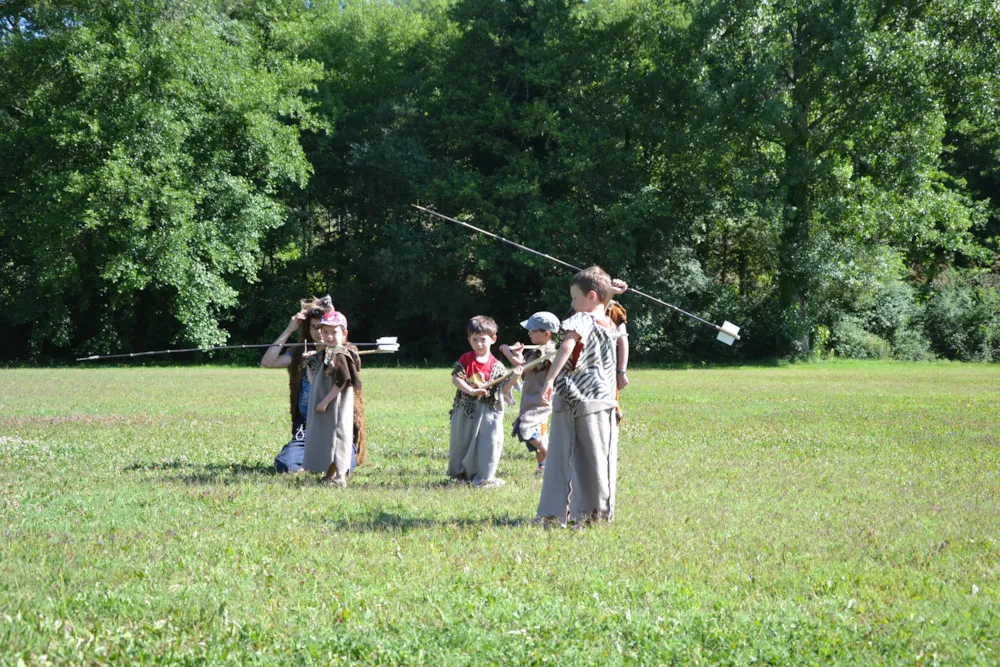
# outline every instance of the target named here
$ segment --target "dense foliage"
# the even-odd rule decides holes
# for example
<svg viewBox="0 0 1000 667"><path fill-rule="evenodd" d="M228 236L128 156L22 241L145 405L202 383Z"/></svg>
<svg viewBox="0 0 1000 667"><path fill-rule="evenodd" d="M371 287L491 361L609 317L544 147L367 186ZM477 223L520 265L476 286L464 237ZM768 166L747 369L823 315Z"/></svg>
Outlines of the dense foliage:
<svg viewBox="0 0 1000 667"><path fill-rule="evenodd" d="M889 0L700 0L671 4L650 0L420 0L385 2L194 0L135 0L121 3L65 2L5 3L0 23L0 322L13 333L7 357L40 359L181 342L260 341L274 337L304 294L329 292L352 320L352 337L399 333L410 359L440 359L462 349L464 319L481 312L499 319L504 341L517 335L516 323L536 309L565 310L567 273L542 260L429 218L408 206L418 201L578 264L598 263L639 287L709 319L742 324L746 338L732 349L714 343L710 329L627 295L637 357L648 360L739 360L826 353L844 356L1000 360L1000 11L991 0L908 2Z"/></svg>

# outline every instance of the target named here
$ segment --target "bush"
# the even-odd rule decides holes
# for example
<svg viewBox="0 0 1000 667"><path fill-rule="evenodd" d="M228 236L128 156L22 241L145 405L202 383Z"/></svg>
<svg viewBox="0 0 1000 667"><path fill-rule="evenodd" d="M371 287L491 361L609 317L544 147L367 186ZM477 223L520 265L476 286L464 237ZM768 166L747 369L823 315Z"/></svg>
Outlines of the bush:
<svg viewBox="0 0 1000 667"><path fill-rule="evenodd" d="M891 341L894 358L905 361L932 361L936 356L932 350L930 342L919 327L913 326L907 326L896 331Z"/></svg>
<svg viewBox="0 0 1000 667"><path fill-rule="evenodd" d="M942 356L965 361L1000 361L1000 277L995 275L956 270L949 270L939 276L932 284L933 294L927 304L925 312L925 330L935 351Z"/></svg>
<svg viewBox="0 0 1000 667"><path fill-rule="evenodd" d="M831 329L831 346L835 355L846 358L857 359L886 359L892 357L892 346L888 341L866 330L862 319L855 316L842 316Z"/></svg>

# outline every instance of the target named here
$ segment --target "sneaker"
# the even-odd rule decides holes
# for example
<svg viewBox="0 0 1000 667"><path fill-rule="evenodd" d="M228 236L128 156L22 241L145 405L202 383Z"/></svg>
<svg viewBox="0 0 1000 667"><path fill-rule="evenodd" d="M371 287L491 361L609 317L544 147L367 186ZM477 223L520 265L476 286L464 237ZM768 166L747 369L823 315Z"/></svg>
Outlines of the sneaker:
<svg viewBox="0 0 1000 667"><path fill-rule="evenodd" d="M499 478L492 478L483 480L476 485L477 488L484 489L498 488L505 485L505 481Z"/></svg>
<svg viewBox="0 0 1000 667"><path fill-rule="evenodd" d="M546 464L542 463L537 466L536 472L535 470L534 475L536 477L541 477L544 475L545 465Z"/></svg>

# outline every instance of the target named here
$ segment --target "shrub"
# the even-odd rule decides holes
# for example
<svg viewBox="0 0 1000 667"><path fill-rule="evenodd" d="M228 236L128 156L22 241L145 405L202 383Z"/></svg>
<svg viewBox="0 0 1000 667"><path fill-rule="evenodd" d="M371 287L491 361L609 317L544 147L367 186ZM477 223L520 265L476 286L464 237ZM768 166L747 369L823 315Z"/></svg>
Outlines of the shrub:
<svg viewBox="0 0 1000 667"><path fill-rule="evenodd" d="M831 347L837 356L854 359L885 359L892 357L892 347L889 342L865 329L863 320L855 316L842 316L831 329Z"/></svg>
<svg viewBox="0 0 1000 667"><path fill-rule="evenodd" d="M925 330L935 351L942 356L965 361L1000 361L1000 278L996 275L956 270L950 270L941 274L932 284L933 294L926 305L925 314Z"/></svg>

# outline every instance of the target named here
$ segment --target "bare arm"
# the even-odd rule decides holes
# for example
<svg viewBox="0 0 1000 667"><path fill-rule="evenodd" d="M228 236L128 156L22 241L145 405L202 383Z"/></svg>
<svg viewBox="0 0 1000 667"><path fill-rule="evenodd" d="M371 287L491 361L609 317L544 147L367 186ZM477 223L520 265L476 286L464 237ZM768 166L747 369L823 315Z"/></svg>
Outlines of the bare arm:
<svg viewBox="0 0 1000 667"><path fill-rule="evenodd" d="M286 343L289 337L298 327L300 322L305 318L304 313L300 312L293 316L290 321L284 332L277 338L272 346L267 348L260 362L261 366L268 369L287 368L291 365L291 357L288 355L281 355L281 347Z"/></svg>
<svg viewBox="0 0 1000 667"><path fill-rule="evenodd" d="M625 388L630 383L626 374L629 356L629 341L627 335L623 335L617 339L617 373L616 378L619 391ZM619 330L623 333L627 333L624 323Z"/></svg>
<svg viewBox="0 0 1000 667"><path fill-rule="evenodd" d="M316 406L316 411L320 413L324 413L329 405L334 401L341 391L343 387L334 384L331 389L320 401Z"/></svg>
<svg viewBox="0 0 1000 667"><path fill-rule="evenodd" d="M500 350L514 366L519 366L524 364L523 347L524 347L523 343L516 343L512 347L505 344L500 346Z"/></svg>
<svg viewBox="0 0 1000 667"><path fill-rule="evenodd" d="M515 366L512 370L510 377L503 383L502 391L504 402L509 405L513 405L514 403L512 393L515 386L521 377L524 371L522 366Z"/></svg>
<svg viewBox="0 0 1000 667"><path fill-rule="evenodd" d="M551 402L555 379L564 367L581 339L578 333L573 331L569 331L562 342L549 370L547 375L542 393L542 401L546 404L551 404Z"/></svg>
<svg viewBox="0 0 1000 667"><path fill-rule="evenodd" d="M487 389L474 387L457 375L452 375L452 383L461 392L477 398L485 396L489 393Z"/></svg>

